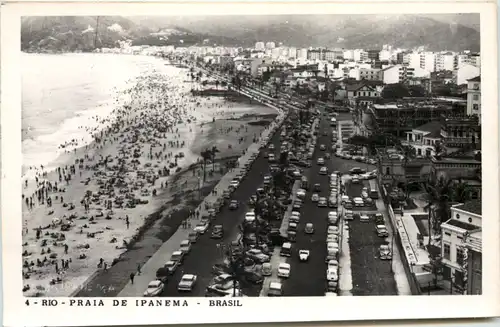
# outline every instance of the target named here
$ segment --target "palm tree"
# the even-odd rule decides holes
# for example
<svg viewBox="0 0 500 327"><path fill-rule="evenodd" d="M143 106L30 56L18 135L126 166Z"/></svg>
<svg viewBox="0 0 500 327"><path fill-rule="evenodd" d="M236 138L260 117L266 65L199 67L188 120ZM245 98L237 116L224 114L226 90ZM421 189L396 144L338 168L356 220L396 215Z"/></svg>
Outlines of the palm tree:
<svg viewBox="0 0 500 327"><path fill-rule="evenodd" d="M454 183L452 187L452 197L453 201L464 203L472 198L472 190L469 184L461 180L458 180L460 181Z"/></svg>
<svg viewBox="0 0 500 327"><path fill-rule="evenodd" d="M212 155L212 152L209 150L207 149L201 152L201 156L203 161L203 182L205 182L206 178L206 168L207 162L211 159Z"/></svg>
<svg viewBox="0 0 500 327"><path fill-rule="evenodd" d="M216 146L213 146L210 152L211 152L212 168L213 171L215 171L215 158L217 153L220 152Z"/></svg>
<svg viewBox="0 0 500 327"><path fill-rule="evenodd" d="M431 243L431 236L433 232L437 235L440 231L441 223L448 219L450 216L450 208L449 201L451 200L451 196L452 186L451 188L452 181L442 176L435 181L426 183L425 187L427 196L427 204L424 209L429 211L429 216L428 220L429 226L429 246Z"/></svg>
<svg viewBox="0 0 500 327"><path fill-rule="evenodd" d="M244 263L246 256L244 250L239 248L235 248L229 245L226 255L229 261L229 273L233 282L233 297L236 296L236 289L241 286L244 279Z"/></svg>

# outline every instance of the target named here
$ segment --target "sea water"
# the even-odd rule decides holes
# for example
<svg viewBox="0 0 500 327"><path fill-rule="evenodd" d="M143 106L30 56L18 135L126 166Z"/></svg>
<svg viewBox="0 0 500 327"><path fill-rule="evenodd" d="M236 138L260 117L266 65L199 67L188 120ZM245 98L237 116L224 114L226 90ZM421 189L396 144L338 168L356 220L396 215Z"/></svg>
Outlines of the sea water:
<svg viewBox="0 0 500 327"><path fill-rule="evenodd" d="M31 166L38 166L43 165L50 168L50 164L66 149L59 148L60 144L73 139L78 139L80 145L90 142L91 138L85 127L97 127L95 116L104 117L109 115L111 111L128 99L121 92L129 87L133 86L134 79L141 75L160 69L166 70L164 63L161 59L149 56L139 56L108 54L22 54L22 132L23 174Z"/></svg>

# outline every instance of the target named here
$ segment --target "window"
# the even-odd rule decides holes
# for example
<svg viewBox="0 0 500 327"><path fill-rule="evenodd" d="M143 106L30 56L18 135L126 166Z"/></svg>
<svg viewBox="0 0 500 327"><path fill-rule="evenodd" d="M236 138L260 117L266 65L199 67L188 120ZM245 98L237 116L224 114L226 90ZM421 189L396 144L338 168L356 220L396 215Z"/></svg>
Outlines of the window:
<svg viewBox="0 0 500 327"><path fill-rule="evenodd" d="M477 110L475 111L479 110L479 105L477 104L473 104L473 110Z"/></svg>
<svg viewBox="0 0 500 327"><path fill-rule="evenodd" d="M450 260L450 245L448 244L443 244L443 258L449 260Z"/></svg>
<svg viewBox="0 0 500 327"><path fill-rule="evenodd" d="M475 101L479 100L479 95L475 94L474 96L473 94L473 100L475 100Z"/></svg>
<svg viewBox="0 0 500 327"><path fill-rule="evenodd" d="M443 233L447 236L451 236L451 233L449 232L445 232Z"/></svg>
<svg viewBox="0 0 500 327"><path fill-rule="evenodd" d="M386 167L386 175L390 175L390 167Z"/></svg>

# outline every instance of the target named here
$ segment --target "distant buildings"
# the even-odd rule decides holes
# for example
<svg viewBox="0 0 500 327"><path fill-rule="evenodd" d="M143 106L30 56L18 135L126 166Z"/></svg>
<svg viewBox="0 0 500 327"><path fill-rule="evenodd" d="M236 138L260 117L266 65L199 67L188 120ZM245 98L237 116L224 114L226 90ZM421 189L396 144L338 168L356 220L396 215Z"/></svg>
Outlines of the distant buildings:
<svg viewBox="0 0 500 327"><path fill-rule="evenodd" d="M481 116L481 79L480 75L467 80L467 115L476 115L480 118ZM479 123L480 125L480 119Z"/></svg>
<svg viewBox="0 0 500 327"><path fill-rule="evenodd" d="M265 44L265 48L271 50L275 48L276 47L275 42L268 42Z"/></svg>
<svg viewBox="0 0 500 327"><path fill-rule="evenodd" d="M379 74L380 74L378 78L380 80L385 84L406 83L413 78L417 78L421 77L428 78L430 75L430 73L418 67L412 67L401 65L394 65L396 66L391 66L381 70Z"/></svg>
<svg viewBox="0 0 500 327"><path fill-rule="evenodd" d="M263 51L265 50L265 46L264 42L256 42L255 47L256 50Z"/></svg>
<svg viewBox="0 0 500 327"><path fill-rule="evenodd" d="M482 273L481 234L482 218L481 201L473 200L462 204L451 206L451 218L445 222L441 224L441 254L443 265L443 279L450 282L450 286L465 294L481 294L482 290L482 285L481 281Z"/></svg>

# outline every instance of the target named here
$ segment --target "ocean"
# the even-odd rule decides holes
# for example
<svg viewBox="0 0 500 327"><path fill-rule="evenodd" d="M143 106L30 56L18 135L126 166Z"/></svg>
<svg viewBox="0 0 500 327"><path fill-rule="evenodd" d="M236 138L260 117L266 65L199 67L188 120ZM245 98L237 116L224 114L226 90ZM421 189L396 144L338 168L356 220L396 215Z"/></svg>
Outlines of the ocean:
<svg viewBox="0 0 500 327"><path fill-rule="evenodd" d="M171 66L166 66L163 60L149 56L139 56L108 54L65 54L61 55L39 54L22 54L22 133L23 173L31 166L43 165L47 167L61 154L62 150L58 148L61 143L74 139L84 139L89 143L91 139L81 126L93 127L95 123L94 116L106 116L118 105L127 99L119 93L133 83L136 77L158 70L174 74L178 73L179 69Z"/></svg>

